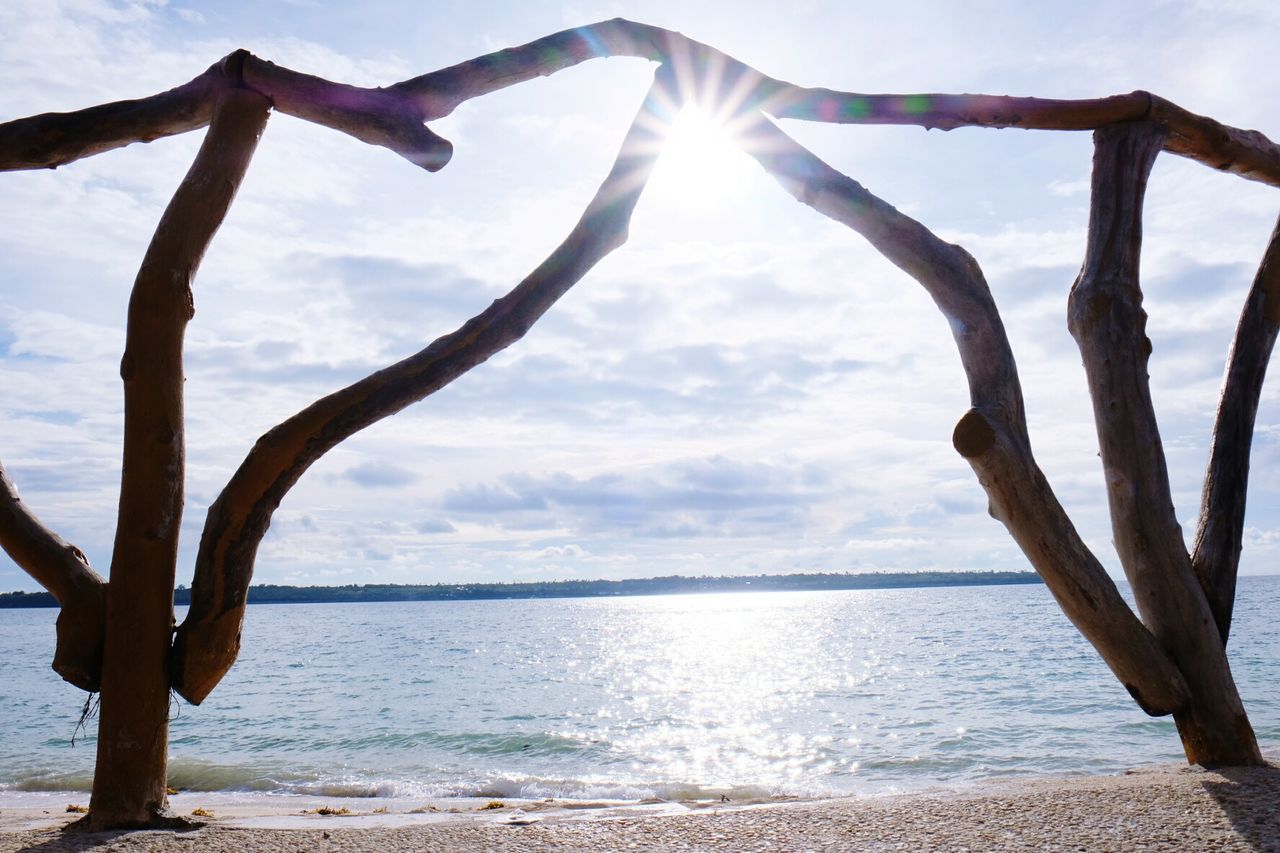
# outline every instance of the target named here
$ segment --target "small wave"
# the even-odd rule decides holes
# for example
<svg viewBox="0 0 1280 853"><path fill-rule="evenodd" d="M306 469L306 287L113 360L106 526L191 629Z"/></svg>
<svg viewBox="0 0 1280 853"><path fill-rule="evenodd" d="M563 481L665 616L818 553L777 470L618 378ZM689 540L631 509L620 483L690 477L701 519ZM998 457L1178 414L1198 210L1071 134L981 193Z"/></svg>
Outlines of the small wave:
<svg viewBox="0 0 1280 853"><path fill-rule="evenodd" d="M24 792L46 792L65 791L90 792L92 784L92 774L36 771L19 775L0 786L0 790L10 790Z"/></svg>

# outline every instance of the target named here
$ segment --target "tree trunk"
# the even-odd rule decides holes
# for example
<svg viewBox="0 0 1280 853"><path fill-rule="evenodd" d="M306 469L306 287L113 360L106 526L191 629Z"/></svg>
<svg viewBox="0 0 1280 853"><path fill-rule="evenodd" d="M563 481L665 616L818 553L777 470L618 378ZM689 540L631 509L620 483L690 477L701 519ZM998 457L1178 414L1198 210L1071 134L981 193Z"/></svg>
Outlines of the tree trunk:
<svg viewBox="0 0 1280 853"><path fill-rule="evenodd" d="M120 367L125 389L125 433L120 509L108 591L97 761L87 829L172 825L176 820L167 814L167 727L170 698L167 660L174 630L173 591L184 490L183 373L182 347L185 327L194 312L191 285L203 254L232 201L269 113L269 102L255 91L231 89L220 99L202 149L164 214L137 277L129 307L125 354Z"/></svg>
<svg viewBox="0 0 1280 853"><path fill-rule="evenodd" d="M1147 364L1152 344L1147 337L1138 276L1141 239L1141 213L1147 178L1167 132L1151 122L1117 124L1096 131L1091 210L1086 258L1069 300L1069 328L1079 345L1093 403L1116 548L1144 623L1180 669L1188 685L1188 702L1173 713L1189 762L1208 766L1258 764L1263 761L1236 687L1212 611L1196 577L1172 503L1166 463L1150 394Z"/></svg>

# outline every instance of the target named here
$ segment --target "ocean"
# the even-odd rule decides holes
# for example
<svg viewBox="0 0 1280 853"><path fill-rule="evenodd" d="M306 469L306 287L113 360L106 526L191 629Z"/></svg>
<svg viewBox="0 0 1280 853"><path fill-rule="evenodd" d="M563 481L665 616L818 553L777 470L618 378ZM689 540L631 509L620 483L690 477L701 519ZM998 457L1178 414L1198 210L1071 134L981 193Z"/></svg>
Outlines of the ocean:
<svg viewBox="0 0 1280 853"><path fill-rule="evenodd" d="M511 797L595 800L760 799L891 793L1010 776L1118 772L1131 766L1184 760L1172 721L1145 717L1040 585L689 595L618 598L250 606L240 661L202 706L172 705L170 785L181 790L262 795L417 798ZM94 720L77 731L86 694L61 682L50 669L56 610L0 610L0 800L30 792L88 792L95 757ZM1241 578L1229 656L1263 749L1280 747L1280 577Z"/></svg>

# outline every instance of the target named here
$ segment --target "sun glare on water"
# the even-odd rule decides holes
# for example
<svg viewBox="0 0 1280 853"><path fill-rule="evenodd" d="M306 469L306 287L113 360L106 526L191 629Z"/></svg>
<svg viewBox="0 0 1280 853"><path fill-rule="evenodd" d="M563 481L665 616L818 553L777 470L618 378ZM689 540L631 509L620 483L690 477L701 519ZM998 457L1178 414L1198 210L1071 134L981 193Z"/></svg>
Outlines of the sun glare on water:
<svg viewBox="0 0 1280 853"><path fill-rule="evenodd" d="M729 126L692 104L682 107L672 124L664 147L649 183L654 196L688 209L705 210L745 196L747 182L752 176L753 161L734 143Z"/></svg>

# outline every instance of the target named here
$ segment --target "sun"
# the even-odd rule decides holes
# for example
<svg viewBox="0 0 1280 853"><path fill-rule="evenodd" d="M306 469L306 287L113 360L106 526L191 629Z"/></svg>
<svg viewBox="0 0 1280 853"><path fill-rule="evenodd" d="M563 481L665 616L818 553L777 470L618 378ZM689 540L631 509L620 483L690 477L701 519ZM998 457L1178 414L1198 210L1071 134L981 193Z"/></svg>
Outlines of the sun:
<svg viewBox="0 0 1280 853"><path fill-rule="evenodd" d="M742 197L752 173L753 162L734 142L731 129L722 121L691 103L684 106L673 121L667 135L665 145L652 174L650 186L654 195L685 208L704 210Z"/></svg>

